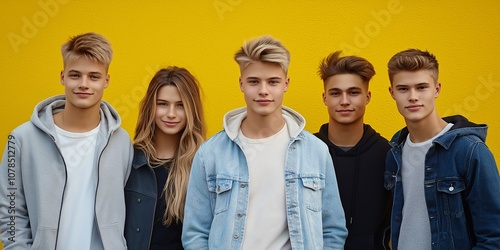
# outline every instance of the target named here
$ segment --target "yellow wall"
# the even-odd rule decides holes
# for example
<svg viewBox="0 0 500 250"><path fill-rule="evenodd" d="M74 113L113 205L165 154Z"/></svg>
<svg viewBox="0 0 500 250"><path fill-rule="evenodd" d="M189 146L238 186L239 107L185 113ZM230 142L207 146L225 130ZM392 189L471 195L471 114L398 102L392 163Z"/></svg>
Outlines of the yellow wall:
<svg viewBox="0 0 500 250"><path fill-rule="evenodd" d="M500 1L437 1L383 0L372 1L324 0L252 1L248 0L116 1L35 0L31 1L0 1L0 84L0 115L2 122L0 130L0 144L4 144L10 131L29 118L35 103L49 96L64 92L58 78L62 65L59 47L69 36L90 31L101 33L112 42L115 54L110 70L111 82L104 99L112 103L122 116L124 127L132 136L137 116L137 106L153 73L162 66L175 65L188 68L201 82L204 92L204 99L209 135L221 129L221 120L226 111L244 105L243 98L238 86L238 67L231 57L247 38L270 34L281 40L291 52L292 58L289 73L292 83L283 103L302 113L307 119L306 129L314 133L327 119L327 112L321 101L322 83L316 73L319 61L330 52L341 49L366 58L373 63L377 72L371 83L372 100L368 107L365 122L369 123L385 137L389 137L405 124L387 90L389 84L386 72L386 63L394 53L412 47L429 50L436 55L441 65L442 93L438 100L439 115L463 114L475 122L489 124L489 133L487 143L498 160L500 156L500 124L498 104L500 100L500 43Z"/></svg>

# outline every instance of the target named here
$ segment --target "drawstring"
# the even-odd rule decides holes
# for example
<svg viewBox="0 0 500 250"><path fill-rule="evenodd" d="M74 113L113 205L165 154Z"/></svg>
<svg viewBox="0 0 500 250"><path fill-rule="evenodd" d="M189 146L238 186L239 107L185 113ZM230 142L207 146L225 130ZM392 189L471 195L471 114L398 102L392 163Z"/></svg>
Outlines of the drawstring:
<svg viewBox="0 0 500 250"><path fill-rule="evenodd" d="M353 186L353 193L351 199L351 211L349 220L349 224L352 224L353 222L353 217L355 209L355 203L357 187L359 164L359 154L360 150L358 149L356 152L355 164L355 168Z"/></svg>

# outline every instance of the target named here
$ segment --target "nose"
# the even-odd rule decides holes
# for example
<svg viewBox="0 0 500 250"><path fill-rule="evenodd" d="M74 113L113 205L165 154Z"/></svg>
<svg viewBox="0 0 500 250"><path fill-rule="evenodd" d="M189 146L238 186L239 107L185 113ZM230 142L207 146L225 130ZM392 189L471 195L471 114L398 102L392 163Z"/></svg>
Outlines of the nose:
<svg viewBox="0 0 500 250"><path fill-rule="evenodd" d="M348 97L348 93L342 93L341 102L340 104L345 106L350 104L350 101Z"/></svg>
<svg viewBox="0 0 500 250"><path fill-rule="evenodd" d="M168 114L166 114L168 118L175 118L176 116L175 105L170 105L168 108L167 113Z"/></svg>
<svg viewBox="0 0 500 250"><path fill-rule="evenodd" d="M413 89L410 89L409 101L411 102L415 102L418 101L418 97L417 92L416 90L412 88Z"/></svg>
<svg viewBox="0 0 500 250"><path fill-rule="evenodd" d="M269 93L267 89L267 87L265 83L262 83L260 86L259 91L259 95L263 96L267 96Z"/></svg>
<svg viewBox="0 0 500 250"><path fill-rule="evenodd" d="M78 87L81 89L88 89L88 84L89 78L87 76L83 76L82 75L81 80Z"/></svg>

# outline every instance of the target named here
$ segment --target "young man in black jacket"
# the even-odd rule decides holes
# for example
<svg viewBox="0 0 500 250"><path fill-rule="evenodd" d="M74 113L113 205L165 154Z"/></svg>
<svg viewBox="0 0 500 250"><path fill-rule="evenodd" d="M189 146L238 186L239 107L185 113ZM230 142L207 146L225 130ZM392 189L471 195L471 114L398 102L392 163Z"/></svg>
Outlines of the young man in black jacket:
<svg viewBox="0 0 500 250"><path fill-rule="evenodd" d="M366 106L372 97L368 88L369 82L375 73L372 64L363 58L352 56L340 57L341 50L331 54L322 61L319 68L319 73L324 83L323 103L327 106L329 115L329 122L322 125L319 132L314 134L327 144L334 164L341 199L344 210L348 232L345 249L362 249L367 250L374 249L388 249L391 199L391 194L383 187L385 163L385 157L390 147L388 141L363 121Z"/></svg>

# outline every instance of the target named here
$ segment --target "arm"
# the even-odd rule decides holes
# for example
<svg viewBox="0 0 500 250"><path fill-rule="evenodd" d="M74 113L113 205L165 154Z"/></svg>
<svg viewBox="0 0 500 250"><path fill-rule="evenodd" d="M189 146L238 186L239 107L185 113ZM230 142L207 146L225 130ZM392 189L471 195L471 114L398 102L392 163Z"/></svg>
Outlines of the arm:
<svg viewBox="0 0 500 250"><path fill-rule="evenodd" d="M326 171L325 188L323 194L323 207L322 211L323 217L323 233L324 249L343 249L348 232L347 231L344 212L340 198L338 187L332 160L327 151L326 150L325 161Z"/></svg>
<svg viewBox="0 0 500 250"><path fill-rule="evenodd" d="M466 195L466 201L472 223L473 232L477 241L473 249L500 249L500 179L496 163L492 154L485 144L479 142L474 148L471 155L469 170L467 174L467 184L469 189Z"/></svg>
<svg viewBox="0 0 500 250"><path fill-rule="evenodd" d="M201 147L194 157L188 185L184 215L182 238L183 247L186 249L194 249L199 250L204 249L208 249L208 240L213 218L213 213L210 194L208 188L205 169L202 158Z"/></svg>
<svg viewBox="0 0 500 250"><path fill-rule="evenodd" d="M0 166L0 238L3 244L4 250L13 249L30 249L33 240L31 233L29 220L24 193L21 172L20 151L18 143L14 135L9 135Z"/></svg>

